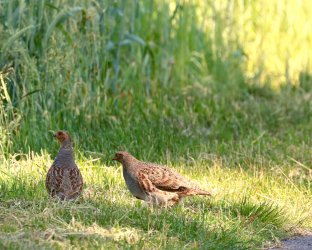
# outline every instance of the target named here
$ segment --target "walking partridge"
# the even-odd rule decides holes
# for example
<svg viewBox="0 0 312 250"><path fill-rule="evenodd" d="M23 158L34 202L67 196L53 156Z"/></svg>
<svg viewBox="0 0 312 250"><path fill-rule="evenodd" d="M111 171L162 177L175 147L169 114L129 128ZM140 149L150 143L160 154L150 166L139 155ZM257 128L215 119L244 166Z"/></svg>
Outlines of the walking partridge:
<svg viewBox="0 0 312 250"><path fill-rule="evenodd" d="M179 202L181 198L188 196L199 195L211 195L210 193L197 187L196 185L176 172L164 166L143 162L138 160L133 156L127 152L117 152L112 160L116 160L123 164L123 175L127 186L131 193L137 198L146 201L146 202L162 206L171 206Z"/></svg>
<svg viewBox="0 0 312 250"><path fill-rule="evenodd" d="M83 189L83 179L81 174L74 160L74 154L71 139L67 132L63 131L57 131L54 135L58 141L61 145L60 149L57 156L49 170L47 174L46 181L46 187L49 194L53 197L57 197L62 200L68 200L77 198L81 193Z"/></svg>

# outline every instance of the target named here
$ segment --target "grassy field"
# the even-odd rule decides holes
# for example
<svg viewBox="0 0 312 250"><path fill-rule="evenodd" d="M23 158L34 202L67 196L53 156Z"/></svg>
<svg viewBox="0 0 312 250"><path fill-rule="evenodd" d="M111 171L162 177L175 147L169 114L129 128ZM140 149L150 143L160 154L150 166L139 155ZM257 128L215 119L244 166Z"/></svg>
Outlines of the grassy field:
<svg viewBox="0 0 312 250"><path fill-rule="evenodd" d="M5 0L0 3L0 248L9 249L218 249L258 249L277 244L281 238L312 229L312 78L309 60L312 56L312 8L309 0L295 1L199 1L107 1L29 1ZM127 150L140 159L166 164L198 182L200 186L215 193L212 198L196 197L186 199L182 205L169 209L151 209L132 197L124 184L120 165L112 162L112 158L116 150ZM76 159L85 180L84 196L75 202L60 203L49 199L44 186L45 176L59 148L50 131L68 130L74 139Z"/></svg>

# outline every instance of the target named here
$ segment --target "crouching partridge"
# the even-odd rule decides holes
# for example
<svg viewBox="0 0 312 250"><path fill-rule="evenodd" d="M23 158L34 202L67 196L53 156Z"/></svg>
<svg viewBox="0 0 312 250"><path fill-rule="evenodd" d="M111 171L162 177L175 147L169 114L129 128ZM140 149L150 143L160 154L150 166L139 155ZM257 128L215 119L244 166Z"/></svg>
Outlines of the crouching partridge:
<svg viewBox="0 0 312 250"><path fill-rule="evenodd" d="M137 159L127 152L117 152L113 160L119 161L123 166L123 175L127 186L131 193L137 198L152 204L163 206L171 206L179 202L181 198L188 196L199 195L211 195L208 191L202 190L193 183L174 171L164 166L158 165L137 160Z"/></svg>
<svg viewBox="0 0 312 250"><path fill-rule="evenodd" d="M54 135L58 141L61 145L59 152L54 161L47 174L46 179L46 187L49 194L53 197L57 197L62 200L68 200L77 198L81 193L83 189L83 179L81 174L74 160L74 154L71 139L67 132L63 131L57 131Z"/></svg>

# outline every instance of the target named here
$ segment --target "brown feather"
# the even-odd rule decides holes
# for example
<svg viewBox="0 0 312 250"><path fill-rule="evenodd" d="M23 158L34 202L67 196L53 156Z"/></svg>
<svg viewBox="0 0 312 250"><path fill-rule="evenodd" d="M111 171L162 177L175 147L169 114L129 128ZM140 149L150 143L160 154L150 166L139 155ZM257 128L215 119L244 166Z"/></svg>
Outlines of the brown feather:
<svg viewBox="0 0 312 250"><path fill-rule="evenodd" d="M126 152L117 152L114 159L122 163L123 167L123 172L124 178L129 189L132 194L139 199L145 200L154 204L163 205L175 205L182 197L196 195L210 195L209 192L201 189L195 184L176 172L164 166L140 161L135 158L130 154Z"/></svg>
<svg viewBox="0 0 312 250"><path fill-rule="evenodd" d="M77 198L81 193L83 189L83 179L81 174L74 160L73 155L73 151L69 135L67 134L60 134L63 136L61 142L61 148L54 162L49 170L47 174L46 181L46 187L49 194L53 197L57 197L63 200L68 200ZM64 135L66 139L64 141ZM63 133L67 132L61 131Z"/></svg>

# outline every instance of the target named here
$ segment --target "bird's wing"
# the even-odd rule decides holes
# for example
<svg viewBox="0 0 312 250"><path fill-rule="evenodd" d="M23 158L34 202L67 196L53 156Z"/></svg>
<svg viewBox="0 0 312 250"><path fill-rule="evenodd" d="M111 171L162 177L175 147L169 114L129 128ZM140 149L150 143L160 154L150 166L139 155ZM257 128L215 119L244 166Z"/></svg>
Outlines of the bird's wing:
<svg viewBox="0 0 312 250"><path fill-rule="evenodd" d="M79 167L74 167L76 168L71 168L69 171L69 179L71 186L71 190L70 197L74 197L78 195L82 191L83 187L83 179L81 174L78 168Z"/></svg>
<svg viewBox="0 0 312 250"><path fill-rule="evenodd" d="M156 191L158 189L155 186L148 177L148 175L143 172L139 172L138 175L138 179L137 177L138 183L142 191L146 194L152 193Z"/></svg>
<svg viewBox="0 0 312 250"><path fill-rule="evenodd" d="M60 197L68 198L72 198L77 196L82 190L83 186L83 180L80 172L78 168L77 167L71 168L63 168L52 165L52 166L48 172L46 180L46 186L49 193L53 196L60 194Z"/></svg>
<svg viewBox="0 0 312 250"><path fill-rule="evenodd" d="M62 169L52 165L48 172L46 180L46 187L49 193L53 196L55 196L61 189L61 185L63 177L63 173Z"/></svg>
<svg viewBox="0 0 312 250"><path fill-rule="evenodd" d="M159 165L151 164L147 164L141 169L141 173L142 172L148 176L148 178L155 187L161 190L171 192L182 192L187 189L188 189L190 185L189 181L179 174L165 167Z"/></svg>
<svg viewBox="0 0 312 250"><path fill-rule="evenodd" d="M63 171L63 177L60 190L68 200L69 199L76 197L82 191L83 183L82 177L80 172L78 168L76 167L72 168L62 169Z"/></svg>
<svg viewBox="0 0 312 250"><path fill-rule="evenodd" d="M147 163L139 170L146 175L150 181L158 190L165 191L178 194L179 196L202 195L211 195L211 193L207 191L200 188L196 183L189 180L184 177L178 173L166 167L149 163Z"/></svg>
<svg viewBox="0 0 312 250"><path fill-rule="evenodd" d="M145 200L154 204L163 205L172 205L178 202L179 202L179 198L178 194L170 192L167 192L159 189L153 184L149 178L149 176L143 172L139 172L138 175L138 182L141 189L146 195L146 196Z"/></svg>

